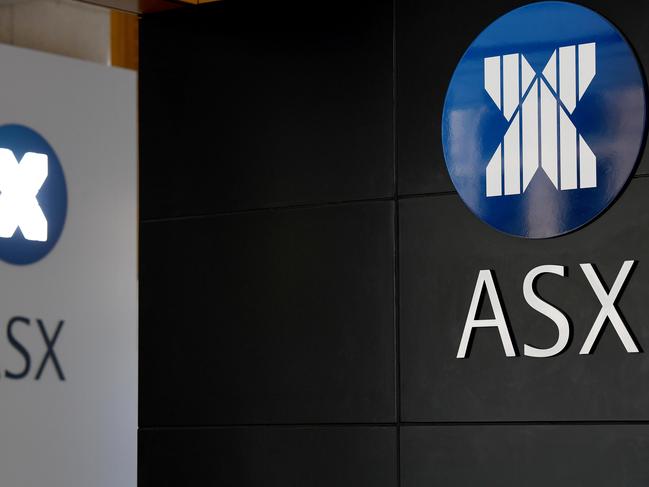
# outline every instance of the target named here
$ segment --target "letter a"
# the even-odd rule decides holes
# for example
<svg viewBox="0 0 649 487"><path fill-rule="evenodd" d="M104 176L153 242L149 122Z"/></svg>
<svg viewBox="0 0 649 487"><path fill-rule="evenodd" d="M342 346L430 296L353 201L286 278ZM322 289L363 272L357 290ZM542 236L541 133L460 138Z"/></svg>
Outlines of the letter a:
<svg viewBox="0 0 649 487"><path fill-rule="evenodd" d="M473 295L457 355L457 358L465 358L470 339L474 328L496 327L498 329L505 353L506 357L515 357L516 353L509 332L506 321L498 295L491 270L481 270L479 273ZM488 297L494 313L494 319L478 319L477 316L479 303L483 287L486 287Z"/></svg>

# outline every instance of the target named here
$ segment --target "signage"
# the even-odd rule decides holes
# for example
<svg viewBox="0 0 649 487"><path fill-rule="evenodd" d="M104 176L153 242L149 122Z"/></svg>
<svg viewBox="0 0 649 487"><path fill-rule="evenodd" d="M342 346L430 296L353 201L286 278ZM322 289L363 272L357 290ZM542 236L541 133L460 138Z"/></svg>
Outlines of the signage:
<svg viewBox="0 0 649 487"><path fill-rule="evenodd" d="M546 238L561 235L583 226L603 212L623 190L634 170L644 140L646 103L643 77L632 49L615 26L592 10L566 2L539 2L516 9L496 20L477 37L460 60L449 85L443 112L442 137L447 168L460 197L478 218L500 231L525 238Z"/></svg>
<svg viewBox="0 0 649 487"><path fill-rule="evenodd" d="M137 478L137 176L136 73L0 44L0 207L0 428L0 476L2 485L17 487L136 487Z"/></svg>
<svg viewBox="0 0 649 487"><path fill-rule="evenodd" d="M615 304L618 300L636 262L632 261L625 261L609 291L600 278L593 265L589 263L581 264L580 268L601 305L600 310L579 352L580 356L591 354L608 320L628 353L636 353L640 351L627 325L622 318ZM496 287L493 270L481 270L478 275L458 351L457 358L466 358L472 335L476 328L497 328L507 358L517 356L502 303ZM536 279L544 274L552 274L562 277L567 277L567 268L561 265L543 265L534 268L524 277L522 293L527 304L533 309L553 322L557 329L557 339L550 347L538 348L529 344L524 345L523 355L531 357L544 358L555 356L563 352L571 341L571 329L569 319L566 314L539 296L535 288ZM493 312L494 319L478 319L480 300L484 290Z"/></svg>

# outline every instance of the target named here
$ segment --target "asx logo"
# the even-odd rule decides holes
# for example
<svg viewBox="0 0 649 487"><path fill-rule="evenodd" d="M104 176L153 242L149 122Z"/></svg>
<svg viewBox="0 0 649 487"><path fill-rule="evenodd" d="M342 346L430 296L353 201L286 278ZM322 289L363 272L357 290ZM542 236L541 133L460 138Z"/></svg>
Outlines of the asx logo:
<svg viewBox="0 0 649 487"><path fill-rule="evenodd" d="M486 197L519 194L527 189L530 182L539 169L546 174L556 189L569 190L580 188L593 188L597 186L596 156L576 128L570 117L596 74L596 42L562 47L553 52L541 75L536 74L524 55L518 53L484 58L484 88L493 101L502 112L509 124L503 140L492 156L486 170Z"/></svg>
<svg viewBox="0 0 649 487"><path fill-rule="evenodd" d="M17 265L31 264L44 258L55 246L62 232L67 211L67 192L62 168L55 152L44 138L34 131L26 127L18 125L0 126L0 259Z"/></svg>
<svg viewBox="0 0 649 487"><path fill-rule="evenodd" d="M48 172L48 156L44 154L29 152L25 154L19 163L12 151L5 148L0 148L0 238L12 238L19 227L25 239L33 241L47 242L47 220L37 200L36 196L46 179Z"/></svg>
<svg viewBox="0 0 649 487"><path fill-rule="evenodd" d="M478 218L499 231L518 237L540 239L560 236L586 225L605 211L622 192L633 173L644 143L646 128L646 99L644 78L632 48L614 25L593 10L569 2L541 1L520 7L498 18L478 35L461 58L449 83L442 116L442 142L447 169L460 198Z"/></svg>

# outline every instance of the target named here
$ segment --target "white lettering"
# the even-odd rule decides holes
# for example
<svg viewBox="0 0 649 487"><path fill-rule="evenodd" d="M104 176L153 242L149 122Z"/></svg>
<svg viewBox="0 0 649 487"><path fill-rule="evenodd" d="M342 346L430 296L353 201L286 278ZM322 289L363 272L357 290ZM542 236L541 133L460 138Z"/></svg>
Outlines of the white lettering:
<svg viewBox="0 0 649 487"><path fill-rule="evenodd" d="M523 291L524 297L528 304L535 310L549 318L555 323L558 329L558 337L556 342L552 347L545 349L541 349L525 344L524 347L524 355L526 356L542 358L554 356L562 352L569 343L570 335L570 328L568 320L564 314L559 310L540 298L534 291L534 283L536 278L540 275L546 273L554 274L565 277L565 267L556 265L543 265L535 268L530 271L525 278L523 286Z"/></svg>
<svg viewBox="0 0 649 487"><path fill-rule="evenodd" d="M506 321L498 295L491 270L481 270L479 273L473 295L457 355L457 358L465 358L472 333L474 328L496 327L498 329L505 353L506 357L512 357L516 356L515 350L510 336ZM478 307L483 287L486 287L488 297L494 313L494 319L477 319Z"/></svg>

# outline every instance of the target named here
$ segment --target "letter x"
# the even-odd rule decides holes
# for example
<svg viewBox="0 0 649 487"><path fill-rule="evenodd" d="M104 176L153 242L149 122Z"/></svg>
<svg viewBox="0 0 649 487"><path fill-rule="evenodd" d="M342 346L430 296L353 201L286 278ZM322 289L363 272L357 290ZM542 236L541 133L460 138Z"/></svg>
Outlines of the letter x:
<svg viewBox="0 0 649 487"><path fill-rule="evenodd" d="M596 43L588 43L560 47L554 51L541 73L536 73L525 57L519 53L484 58L484 88L509 124L503 139L496 149L486 168L486 197L522 194L536 174L544 173L557 190L571 190L597 187L596 156L578 131L571 118L573 113L596 74Z"/></svg>
<svg viewBox="0 0 649 487"><path fill-rule="evenodd" d="M36 198L37 194L48 176L48 157L44 154L29 152L25 153L20 164L10 149L0 148L0 238L12 238L19 226L25 239L33 241L47 241L48 231L48 226L46 218Z"/></svg>
<svg viewBox="0 0 649 487"><path fill-rule="evenodd" d="M634 261L625 261L622 266L613 285L608 293L591 264L587 263L580 266L602 306L602 307L579 353L582 354L590 354L598 337L599 337L607 318L610 320L628 353L638 353L639 349L628 330L626 325L615 307L615 303L635 263Z"/></svg>
<svg viewBox="0 0 649 487"><path fill-rule="evenodd" d="M60 364L54 350L54 346L58 338L65 321L60 321L52 337L50 338L43 322L39 319L37 323L47 349L36 375L35 380L39 380L50 357L58 376L61 381L66 381Z"/></svg>

